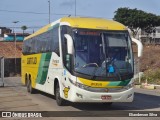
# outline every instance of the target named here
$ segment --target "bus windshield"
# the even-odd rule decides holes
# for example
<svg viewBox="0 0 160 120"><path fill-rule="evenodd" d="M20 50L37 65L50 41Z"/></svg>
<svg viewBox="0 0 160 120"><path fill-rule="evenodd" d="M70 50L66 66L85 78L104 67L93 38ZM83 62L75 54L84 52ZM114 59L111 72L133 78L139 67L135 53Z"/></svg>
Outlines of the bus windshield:
<svg viewBox="0 0 160 120"><path fill-rule="evenodd" d="M74 71L80 74L91 76L92 80L95 77L111 78L113 79L120 80L132 78L123 77L126 75L133 74L133 62L131 45L131 41L127 31L123 32L119 31L114 31L110 32L108 31L98 31L100 30L95 31L76 29L74 31L75 52L75 60Z"/></svg>

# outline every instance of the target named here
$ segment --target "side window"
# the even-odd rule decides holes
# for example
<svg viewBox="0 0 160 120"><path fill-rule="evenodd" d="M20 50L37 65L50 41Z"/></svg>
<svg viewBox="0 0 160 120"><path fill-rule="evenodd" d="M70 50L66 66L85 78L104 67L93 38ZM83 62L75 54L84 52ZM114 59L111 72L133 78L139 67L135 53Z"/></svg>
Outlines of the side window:
<svg viewBox="0 0 160 120"><path fill-rule="evenodd" d="M51 30L47 32L46 33L45 38L46 36L45 40L46 38L46 52L50 52L51 50L52 43L51 45L52 39L52 31Z"/></svg>
<svg viewBox="0 0 160 120"><path fill-rule="evenodd" d="M37 36L36 38L39 43L38 46L38 52L41 53L42 51L42 42L41 38L42 40L41 35Z"/></svg>
<svg viewBox="0 0 160 120"><path fill-rule="evenodd" d="M58 32L59 28L59 25L57 25L57 26L50 30L42 34L38 35L34 37L24 41L23 48L23 54L34 54L38 53L51 52L55 52L58 56L60 55L59 52L59 30Z"/></svg>
<svg viewBox="0 0 160 120"><path fill-rule="evenodd" d="M66 47L67 43L66 38L65 39L64 34L68 34L72 36L72 31L70 27L68 26L62 26L61 29L61 35L62 47L63 55L64 57L66 53L67 55L67 45Z"/></svg>
<svg viewBox="0 0 160 120"><path fill-rule="evenodd" d="M23 42L22 52L23 54L27 53L26 41Z"/></svg>
<svg viewBox="0 0 160 120"><path fill-rule="evenodd" d="M22 53L25 54L30 54L31 47L30 40L25 40L23 44L23 49Z"/></svg>
<svg viewBox="0 0 160 120"><path fill-rule="evenodd" d="M58 35L59 31L58 33L59 28L58 30L59 27L55 27L55 29L54 27L52 33L53 31L53 38L52 42L53 40L53 45L51 46L51 50L57 54L59 56L60 55L59 52L59 33Z"/></svg>
<svg viewBox="0 0 160 120"><path fill-rule="evenodd" d="M35 43L34 50L35 48L35 53L39 53L38 45L38 41L37 38L34 38Z"/></svg>
<svg viewBox="0 0 160 120"><path fill-rule="evenodd" d="M25 54L27 53L26 41L23 42L22 53Z"/></svg>
<svg viewBox="0 0 160 120"><path fill-rule="evenodd" d="M70 27L68 26L62 26L61 29L61 34L62 48L63 62L65 67L69 70L71 70L67 63L67 41L65 37L64 38L64 34L68 34L72 36L72 31ZM71 58L70 57L70 59L71 59Z"/></svg>
<svg viewBox="0 0 160 120"><path fill-rule="evenodd" d="M41 53L48 52L47 49L47 40L48 42L47 36L47 32L44 33L39 35L35 37L36 43L35 48L33 48L38 50L36 50L37 52L35 53Z"/></svg>
<svg viewBox="0 0 160 120"><path fill-rule="evenodd" d="M66 61L67 49L67 41L65 37L64 38L64 34L67 34L67 26L62 26L61 29L61 37L62 45L62 49L63 61L64 65L66 65Z"/></svg>
<svg viewBox="0 0 160 120"><path fill-rule="evenodd" d="M29 42L31 42L31 48L30 52L31 54L36 53L35 48L35 39L33 39Z"/></svg>

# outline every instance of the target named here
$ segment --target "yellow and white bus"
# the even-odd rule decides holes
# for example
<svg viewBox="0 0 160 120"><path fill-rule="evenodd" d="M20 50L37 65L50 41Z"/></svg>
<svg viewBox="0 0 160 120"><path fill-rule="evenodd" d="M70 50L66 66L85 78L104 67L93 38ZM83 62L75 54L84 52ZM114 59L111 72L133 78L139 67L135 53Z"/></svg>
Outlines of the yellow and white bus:
<svg viewBox="0 0 160 120"><path fill-rule="evenodd" d="M133 87L134 83L133 79L134 71L133 57L131 39L127 30L125 26L115 21L98 18L65 17L64 17L44 27L33 34L29 36L24 40L22 56L22 83L26 85L28 92L33 93L35 89L54 95L56 99L58 105L63 105L65 101L78 102L99 102L103 103L122 102L132 102L134 96ZM141 45L140 43L137 45Z"/></svg>

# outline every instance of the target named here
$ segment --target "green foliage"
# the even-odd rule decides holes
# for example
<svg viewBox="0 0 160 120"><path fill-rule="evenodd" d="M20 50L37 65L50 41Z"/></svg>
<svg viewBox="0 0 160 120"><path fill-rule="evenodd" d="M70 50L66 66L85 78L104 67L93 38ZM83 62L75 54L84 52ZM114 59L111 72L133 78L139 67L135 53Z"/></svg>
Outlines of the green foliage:
<svg viewBox="0 0 160 120"><path fill-rule="evenodd" d="M115 10L115 15L113 19L129 27L132 31L135 36L136 32L135 29L140 28L146 30L147 33L151 33L153 31L154 27L159 26L160 26L160 16L158 16L154 14L145 12L141 10L137 10L135 7L135 9L123 8L118 8L116 12Z"/></svg>
<svg viewBox="0 0 160 120"><path fill-rule="evenodd" d="M142 82L145 82L147 80L148 83L153 84L159 84L160 86L160 69L154 71L150 71L146 72L142 78Z"/></svg>
<svg viewBox="0 0 160 120"><path fill-rule="evenodd" d="M23 25L25 26L22 26L21 29L23 30L23 34L25 30L28 29L27 26Z"/></svg>

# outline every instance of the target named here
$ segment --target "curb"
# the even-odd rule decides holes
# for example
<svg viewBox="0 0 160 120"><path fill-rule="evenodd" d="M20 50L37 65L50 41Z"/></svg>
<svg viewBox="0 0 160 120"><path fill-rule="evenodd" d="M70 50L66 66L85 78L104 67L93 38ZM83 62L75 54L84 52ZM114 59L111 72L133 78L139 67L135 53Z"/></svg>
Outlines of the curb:
<svg viewBox="0 0 160 120"><path fill-rule="evenodd" d="M141 85L136 85L133 87L137 88L141 88Z"/></svg>
<svg viewBox="0 0 160 120"><path fill-rule="evenodd" d="M155 87L155 85L141 84L143 85L135 85L135 88L139 88L151 90L157 89L157 87ZM159 86L158 88L160 88Z"/></svg>
<svg viewBox="0 0 160 120"><path fill-rule="evenodd" d="M160 85L155 85L155 87L156 89L160 89Z"/></svg>
<svg viewBox="0 0 160 120"><path fill-rule="evenodd" d="M156 89L154 85L142 85L142 88L145 89L153 90Z"/></svg>

